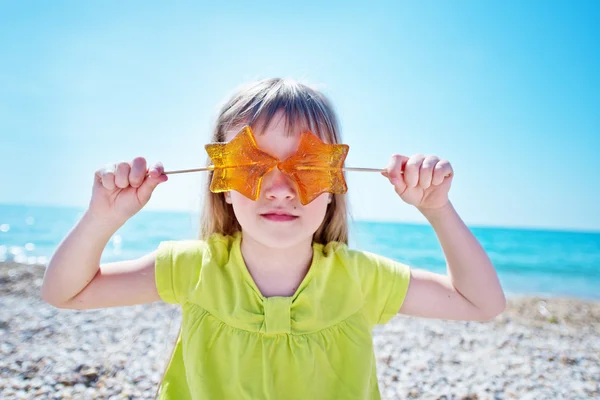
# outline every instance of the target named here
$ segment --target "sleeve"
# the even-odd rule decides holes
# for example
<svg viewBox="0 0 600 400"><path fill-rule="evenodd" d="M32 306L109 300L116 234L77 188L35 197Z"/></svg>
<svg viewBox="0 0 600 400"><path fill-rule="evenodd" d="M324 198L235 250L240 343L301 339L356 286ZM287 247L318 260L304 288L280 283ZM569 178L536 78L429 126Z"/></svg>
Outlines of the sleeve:
<svg viewBox="0 0 600 400"><path fill-rule="evenodd" d="M186 301L191 290L193 289L200 278L204 248L204 242L199 240L188 240L184 241L171 241L161 242L158 247L155 263L155 280L158 293L162 300L167 303L174 304L182 304Z"/></svg>
<svg viewBox="0 0 600 400"><path fill-rule="evenodd" d="M365 301L364 308L367 317L373 325L387 323L391 318L397 314L404 301L410 282L410 267L402 263L386 257L363 251L358 258L359 262L358 268L360 273L361 285Z"/></svg>

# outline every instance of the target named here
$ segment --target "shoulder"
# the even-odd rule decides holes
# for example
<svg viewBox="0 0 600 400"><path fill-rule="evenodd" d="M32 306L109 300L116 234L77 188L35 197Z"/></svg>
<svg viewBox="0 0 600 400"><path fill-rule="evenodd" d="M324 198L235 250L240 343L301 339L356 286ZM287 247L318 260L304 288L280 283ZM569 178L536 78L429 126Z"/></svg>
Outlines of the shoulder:
<svg viewBox="0 0 600 400"><path fill-rule="evenodd" d="M235 242L237 236L226 236L219 234L213 234L205 240L188 240L164 241L159 244L156 256L155 269L156 285L160 296L165 302L183 304L188 298L199 281L206 266L218 264L225 264L229 256L230 250Z"/></svg>
<svg viewBox="0 0 600 400"><path fill-rule="evenodd" d="M400 261L382 255L367 251L349 248L345 243L335 242L330 242L324 245L322 244L314 244L316 252L320 258L320 264L344 269L351 275L360 280L368 279L376 275L384 275L389 274L406 276L410 271L410 267L406 264Z"/></svg>
<svg viewBox="0 0 600 400"><path fill-rule="evenodd" d="M326 244L321 244L315 243L314 246L321 257L325 260L334 260L344 262L345 264L363 267L386 264L398 264L405 265L400 262L388 257L367 251L349 248L347 244L339 242L330 242Z"/></svg>
<svg viewBox="0 0 600 400"><path fill-rule="evenodd" d="M238 233L232 236L215 233L204 240L200 239L176 240L164 241L159 244L157 257L166 257L175 260L185 261L194 258L199 258L209 257L213 258L222 256L227 258L235 241L240 239Z"/></svg>

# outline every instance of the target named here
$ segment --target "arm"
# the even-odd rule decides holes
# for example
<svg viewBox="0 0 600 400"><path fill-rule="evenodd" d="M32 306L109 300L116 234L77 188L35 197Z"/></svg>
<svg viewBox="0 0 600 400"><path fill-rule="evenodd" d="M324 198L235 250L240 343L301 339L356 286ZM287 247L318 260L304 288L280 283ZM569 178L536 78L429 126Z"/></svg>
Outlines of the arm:
<svg viewBox="0 0 600 400"><path fill-rule="evenodd" d="M163 166L158 162L149 173L146 167L146 160L142 157L137 157L131 163L123 162L96 171L89 208L63 241L59 245L46 270L41 290L41 298L56 307L67 308L93 308L139 304L159 300L154 278L155 252L136 260L100 265L101 254L111 236L132 216L136 214L148 201L157 185L169 179L163 173Z"/></svg>
<svg viewBox="0 0 600 400"><path fill-rule="evenodd" d="M394 154L387 169L382 175L387 177L394 186L395 191L405 202L414 206L428 219L437 235L446 259L448 272L447 276L420 270L412 270L410 282L400 313L430 318L472 320L488 320L494 318L504 310L506 301L493 265L484 250L457 213L448 198L448 194L454 174L453 169L448 161L431 155L416 154L410 157Z"/></svg>
<svg viewBox="0 0 600 400"><path fill-rule="evenodd" d="M82 218L57 248L45 272L41 293L42 299L55 307L75 309L84 309L131 305L151 302L159 300L154 278L155 252L136 260L111 263L100 265L101 254L111 236L118 230L118 225L100 221L87 211Z"/></svg>
<svg viewBox="0 0 600 400"><path fill-rule="evenodd" d="M434 229L446 258L448 274L446 276L422 270L411 270L411 280L407 294L399 313L410 315L431 318L470 320L489 320L503 312L506 304L505 297L493 265L484 250L457 213L449 201L446 206L434 210L420 209Z"/></svg>

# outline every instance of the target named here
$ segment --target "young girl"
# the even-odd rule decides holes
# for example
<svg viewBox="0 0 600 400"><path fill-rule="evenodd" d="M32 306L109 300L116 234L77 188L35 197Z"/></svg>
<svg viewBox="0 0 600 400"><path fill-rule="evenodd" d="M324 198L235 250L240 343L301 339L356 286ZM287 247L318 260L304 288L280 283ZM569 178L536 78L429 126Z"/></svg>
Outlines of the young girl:
<svg viewBox="0 0 600 400"><path fill-rule="evenodd" d="M500 314L505 308L505 297L490 259L456 212L447 196L453 175L451 164L434 156L411 156L393 155L384 175L402 200L418 208L434 228L447 260L448 276L415 269L388 258L348 248L346 195L324 192L303 206L296 182L276 167L263 176L257 200L252 200L235 190L215 193L208 189L214 173L209 173L200 240L162 242L157 250L139 259L100 265L100 256L110 237L148 202L155 187L168 180L160 163L148 169L144 157L96 171L89 209L55 251L47 269L41 291L43 300L59 308L84 309L132 305L161 300L182 305L182 327L160 387L160 399L378 399L379 395L372 338L373 326L386 323L397 313L421 317L486 321ZM338 122L329 101L320 92L290 80L266 79L241 88L221 109L211 142L230 142L244 126L251 126L258 148L282 161L297 154L301 133L308 130L328 144L340 144Z"/></svg>

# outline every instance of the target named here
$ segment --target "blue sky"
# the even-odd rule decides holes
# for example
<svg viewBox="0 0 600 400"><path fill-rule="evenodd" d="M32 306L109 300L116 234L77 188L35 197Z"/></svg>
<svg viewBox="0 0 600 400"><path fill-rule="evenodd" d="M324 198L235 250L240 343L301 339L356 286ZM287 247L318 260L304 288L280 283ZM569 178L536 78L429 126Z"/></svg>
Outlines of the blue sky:
<svg viewBox="0 0 600 400"><path fill-rule="evenodd" d="M218 106L238 85L254 79L276 76L289 77L319 85L334 103L342 124L344 142L351 146L346 166L384 168L392 154L431 153L450 160L456 173L449 197L468 224L600 230L600 165L597 154L600 149L600 7L597 2L479 1L336 3L229 2L224 5L177 2L32 2L4 1L0 3L0 180L0 203L50 204L87 206L95 170L107 163L140 156L163 162L167 169L193 168L205 163L204 149ZM348 180L351 209L354 219L424 222L424 218L396 195L388 181L376 173L349 172ZM148 209L198 210L205 176L198 173L174 176L155 192Z"/></svg>

